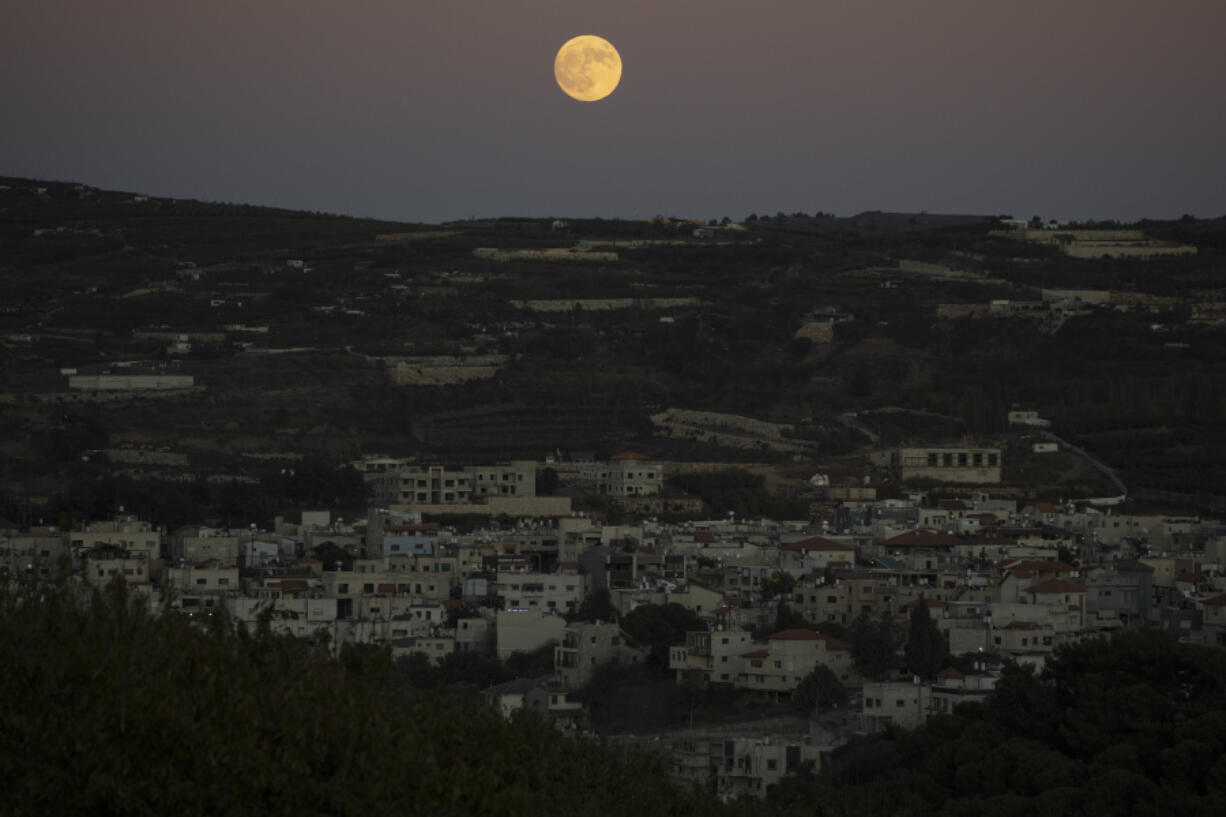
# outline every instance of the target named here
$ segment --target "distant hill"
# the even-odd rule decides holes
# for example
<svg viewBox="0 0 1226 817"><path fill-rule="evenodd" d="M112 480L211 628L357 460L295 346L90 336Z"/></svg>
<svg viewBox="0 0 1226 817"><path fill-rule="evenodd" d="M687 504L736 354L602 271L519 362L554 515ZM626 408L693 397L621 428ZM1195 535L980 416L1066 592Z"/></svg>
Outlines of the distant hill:
<svg viewBox="0 0 1226 817"><path fill-rule="evenodd" d="M873 420L880 445L1006 434L1005 413L1013 406L1032 408L1118 467L1125 481L1160 502L1211 508L1225 496L1223 403L1226 354L1222 219L1129 224L1161 240L1194 243L1196 255L1153 259L1071 258L1052 246L1013 241L994 216L868 212L845 218L795 212L711 225L674 219L491 219L420 225L106 191L79 184L4 178L0 180L0 429L0 480L9 513L77 514L136 496L169 521L201 506L258 515L268 510L238 486L258 480L273 501L361 500L343 485L321 493L282 474L276 457L318 462L322 469L376 451L456 462L540 456L552 450L639 451L658 458L790 462L796 455L816 466L867 451L870 438L839 417L893 406L917 413ZM726 446L709 434L671 433L650 419L670 410L720 413L784 424L795 446ZM84 377L159 376L192 378L186 389L82 391L68 372ZM109 449L168 451L187 457L179 469L107 462ZM899 421L905 417L945 417L940 423Z"/></svg>

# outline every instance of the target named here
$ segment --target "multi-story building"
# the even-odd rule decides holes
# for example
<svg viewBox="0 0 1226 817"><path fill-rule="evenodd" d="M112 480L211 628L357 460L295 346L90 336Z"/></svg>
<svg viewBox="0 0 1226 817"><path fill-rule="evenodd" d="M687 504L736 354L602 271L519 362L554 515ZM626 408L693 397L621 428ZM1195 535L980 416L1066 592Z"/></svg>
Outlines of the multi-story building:
<svg viewBox="0 0 1226 817"><path fill-rule="evenodd" d="M852 665L850 645L815 631L803 629L789 629L770 635L764 645L741 655L742 661L737 685L752 690L770 693L777 697L790 694L818 664L827 666L844 684L852 680Z"/></svg>
<svg viewBox="0 0 1226 817"><path fill-rule="evenodd" d="M799 773L803 770L816 771L822 748L803 737L794 735L750 738L711 734L701 735L688 734L671 746L672 763L671 776L678 783L714 790L717 796L723 799L750 797L764 799L770 787L776 784L786 775Z"/></svg>
<svg viewBox="0 0 1226 817"><path fill-rule="evenodd" d="M184 526L173 531L168 540L169 556L171 562L184 562L195 564L215 559L222 565L236 565L239 549L239 537L230 535L229 531L198 526Z"/></svg>
<svg viewBox="0 0 1226 817"><path fill-rule="evenodd" d="M238 591L240 587L238 568L233 565L223 565L219 560L213 559L194 564L184 563L166 568L166 585L174 594L171 601L171 606L188 611L220 607L220 597L225 594Z"/></svg>
<svg viewBox="0 0 1226 817"><path fill-rule="evenodd" d="M535 497L535 461L514 461L490 466L473 466L453 469L440 465L425 466L413 464L383 471L375 471L365 474L365 478L372 486L376 501L382 505L461 505L478 504L491 497Z"/></svg>
<svg viewBox="0 0 1226 817"><path fill-rule="evenodd" d="M0 579L21 577L49 580L65 573L71 569L71 554L64 534L50 530L31 531L27 534L21 534L10 528L4 535L0 535Z"/></svg>
<svg viewBox="0 0 1226 817"><path fill-rule="evenodd" d="M996 447L930 446L926 447L900 447L892 459L904 482L914 480L928 480L945 483L995 484L1001 481L1003 458L1001 449Z"/></svg>
<svg viewBox="0 0 1226 817"><path fill-rule="evenodd" d="M685 644L670 647L669 668L674 671L679 682L690 672L701 672L706 678L708 683L736 683L741 672L742 655L752 644L751 632L737 629L722 630L687 632Z"/></svg>
<svg viewBox="0 0 1226 817"><path fill-rule="evenodd" d="M549 611L573 612L582 601L585 594L585 577L575 573L498 572L494 590L508 608Z"/></svg>
<svg viewBox="0 0 1226 817"><path fill-rule="evenodd" d="M1097 629L1133 628L1146 626L1154 599L1153 568L1141 561L1127 560L1115 562L1087 572L1085 584L1086 621L1088 625Z"/></svg>
<svg viewBox="0 0 1226 817"><path fill-rule="evenodd" d="M110 545L132 552L143 552L148 560L161 559L161 534L148 522L140 520L133 516L120 516L113 520L88 523L69 533L69 542L72 549L76 552L86 551L101 545Z"/></svg>
<svg viewBox="0 0 1226 817"><path fill-rule="evenodd" d="M614 456L608 463L591 463L580 469L579 478L582 485L591 491L616 497L657 495L661 493L663 482L663 469L661 465L647 462L648 458L643 455L632 453L624 453Z"/></svg>
<svg viewBox="0 0 1226 817"><path fill-rule="evenodd" d="M566 627L563 632L561 644L555 648L555 678L564 688L573 689L580 687L590 681L598 667L611 663L635 664L645 660L648 650L629 646L626 636L616 623L603 623L577 622Z"/></svg>

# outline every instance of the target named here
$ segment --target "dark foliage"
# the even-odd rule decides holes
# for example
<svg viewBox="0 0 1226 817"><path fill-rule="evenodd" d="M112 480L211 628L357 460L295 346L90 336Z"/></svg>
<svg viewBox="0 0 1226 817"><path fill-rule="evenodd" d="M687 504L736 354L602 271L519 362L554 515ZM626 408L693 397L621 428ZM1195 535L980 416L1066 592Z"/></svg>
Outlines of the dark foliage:
<svg viewBox="0 0 1226 817"><path fill-rule="evenodd" d="M839 752L820 778L791 781L775 793L782 814L811 814L809 803L819 799L826 814L872 814L1017 815L1218 814L1226 805L1226 652L1180 643L1162 632L1136 632L1060 647L1042 674L1009 664L989 705L967 704L911 733L896 732L869 745L894 754L889 764L850 760L864 748Z"/></svg>
<svg viewBox="0 0 1226 817"><path fill-rule="evenodd" d="M610 752L597 742L564 739L551 725L530 715L505 721L472 701L404 686L390 669L389 653L380 649L346 650L337 661L309 643L231 628L219 615L205 628L173 613L154 618L127 598L122 581L105 593L78 600L66 589L19 590L0 596L0 692L9 703L0 713L0 773L8 783L3 811L15 814L210 814L465 815L713 814L720 805L670 786L657 759L636 753Z"/></svg>

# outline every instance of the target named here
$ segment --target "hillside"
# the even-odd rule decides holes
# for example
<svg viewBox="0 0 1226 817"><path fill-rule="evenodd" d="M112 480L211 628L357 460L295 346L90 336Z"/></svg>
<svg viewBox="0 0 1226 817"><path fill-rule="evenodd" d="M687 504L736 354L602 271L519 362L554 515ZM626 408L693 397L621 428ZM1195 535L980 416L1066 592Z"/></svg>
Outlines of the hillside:
<svg viewBox="0 0 1226 817"><path fill-rule="evenodd" d="M867 213L848 218L783 214L712 226L680 221L482 219L438 225L400 224L238 205L142 197L74 184L0 178L0 287L6 295L0 310L0 482L11 516L88 515L125 497L168 524L202 508L257 518L272 508L241 487L257 482L280 500L361 504L360 486L325 477L337 464L370 452L461 462L540 456L553 450L603 452L631 449L666 459L825 463L878 446L1002 434L1011 406L1038 410L1063 435L1109 460L1140 500L1196 508L1220 507L1226 493L1223 382L1226 372L1223 220L1138 224L1158 244L1189 242L1196 254L1081 259L1062 252L1059 243L1014 240L994 217ZM728 414L752 434L669 420Z"/></svg>

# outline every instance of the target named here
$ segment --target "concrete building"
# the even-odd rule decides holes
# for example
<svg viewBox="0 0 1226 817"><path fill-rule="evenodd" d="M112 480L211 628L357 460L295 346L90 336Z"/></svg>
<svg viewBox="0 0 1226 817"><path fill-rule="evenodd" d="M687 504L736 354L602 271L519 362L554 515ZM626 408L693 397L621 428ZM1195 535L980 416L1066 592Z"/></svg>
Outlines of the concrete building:
<svg viewBox="0 0 1226 817"><path fill-rule="evenodd" d="M515 461L490 466L475 466L453 469L440 465L425 466L410 464L378 470L368 470L363 476L372 487L376 502L384 506L397 505L440 505L447 506L480 504L493 497L535 497L535 461Z"/></svg>
<svg viewBox="0 0 1226 817"><path fill-rule="evenodd" d="M495 631L497 656L504 660L514 652L531 652L547 645L560 643L567 628L566 621L562 616L536 610L501 610L496 613Z"/></svg>
<svg viewBox="0 0 1226 817"><path fill-rule="evenodd" d="M898 470L903 481L926 480L944 483L995 484L1001 481L1003 458L1001 449L996 447L930 446L926 447L900 447L893 457L893 465Z"/></svg>
<svg viewBox="0 0 1226 817"><path fill-rule="evenodd" d="M193 564L188 563L167 567L166 572L166 585L172 592L171 606L186 611L220 608L222 595L240 590L239 573L235 565L223 565L219 560L213 559Z"/></svg>
<svg viewBox="0 0 1226 817"><path fill-rule="evenodd" d="M239 549L239 537L230 535L228 531L197 526L185 526L174 530L168 538L168 557L173 564L181 561L193 564L214 560L223 565L236 565Z"/></svg>
<svg viewBox="0 0 1226 817"><path fill-rule="evenodd" d="M658 464L650 464L646 456L631 452L615 455L608 463L591 463L579 470L579 481L587 490L616 497L657 495L661 493L663 482L663 467Z"/></svg>
<svg viewBox="0 0 1226 817"><path fill-rule="evenodd" d="M645 661L648 649L629 646L626 636L616 623L602 623L578 622L564 628L561 643L555 649L555 680L565 689L574 689L582 686L591 680L599 666L612 663L636 664Z"/></svg>
<svg viewBox="0 0 1226 817"><path fill-rule="evenodd" d="M749 650L752 644L752 635L749 631L736 629L724 630L687 632L685 644L670 647L669 668L673 670L679 683L690 672L696 671L705 674L708 683L735 683L741 673L741 655Z"/></svg>
<svg viewBox="0 0 1226 817"><path fill-rule="evenodd" d="M818 664L826 666L845 684L852 680L852 664L850 645L815 631L800 629L789 629L770 635L764 645L741 655L742 663L737 685L752 690L770 693L775 696L789 695Z"/></svg>
<svg viewBox="0 0 1226 817"><path fill-rule="evenodd" d="M566 613L577 609L585 594L585 577L573 572L568 574L525 572L498 572L493 591L501 598L506 608L550 612L555 611Z"/></svg>
<svg viewBox="0 0 1226 817"><path fill-rule="evenodd" d="M161 558L161 534L149 523L132 516L122 516L112 520L88 523L68 533L70 547L76 552L87 551L102 545L111 545L127 551L144 553L146 558L152 560Z"/></svg>

